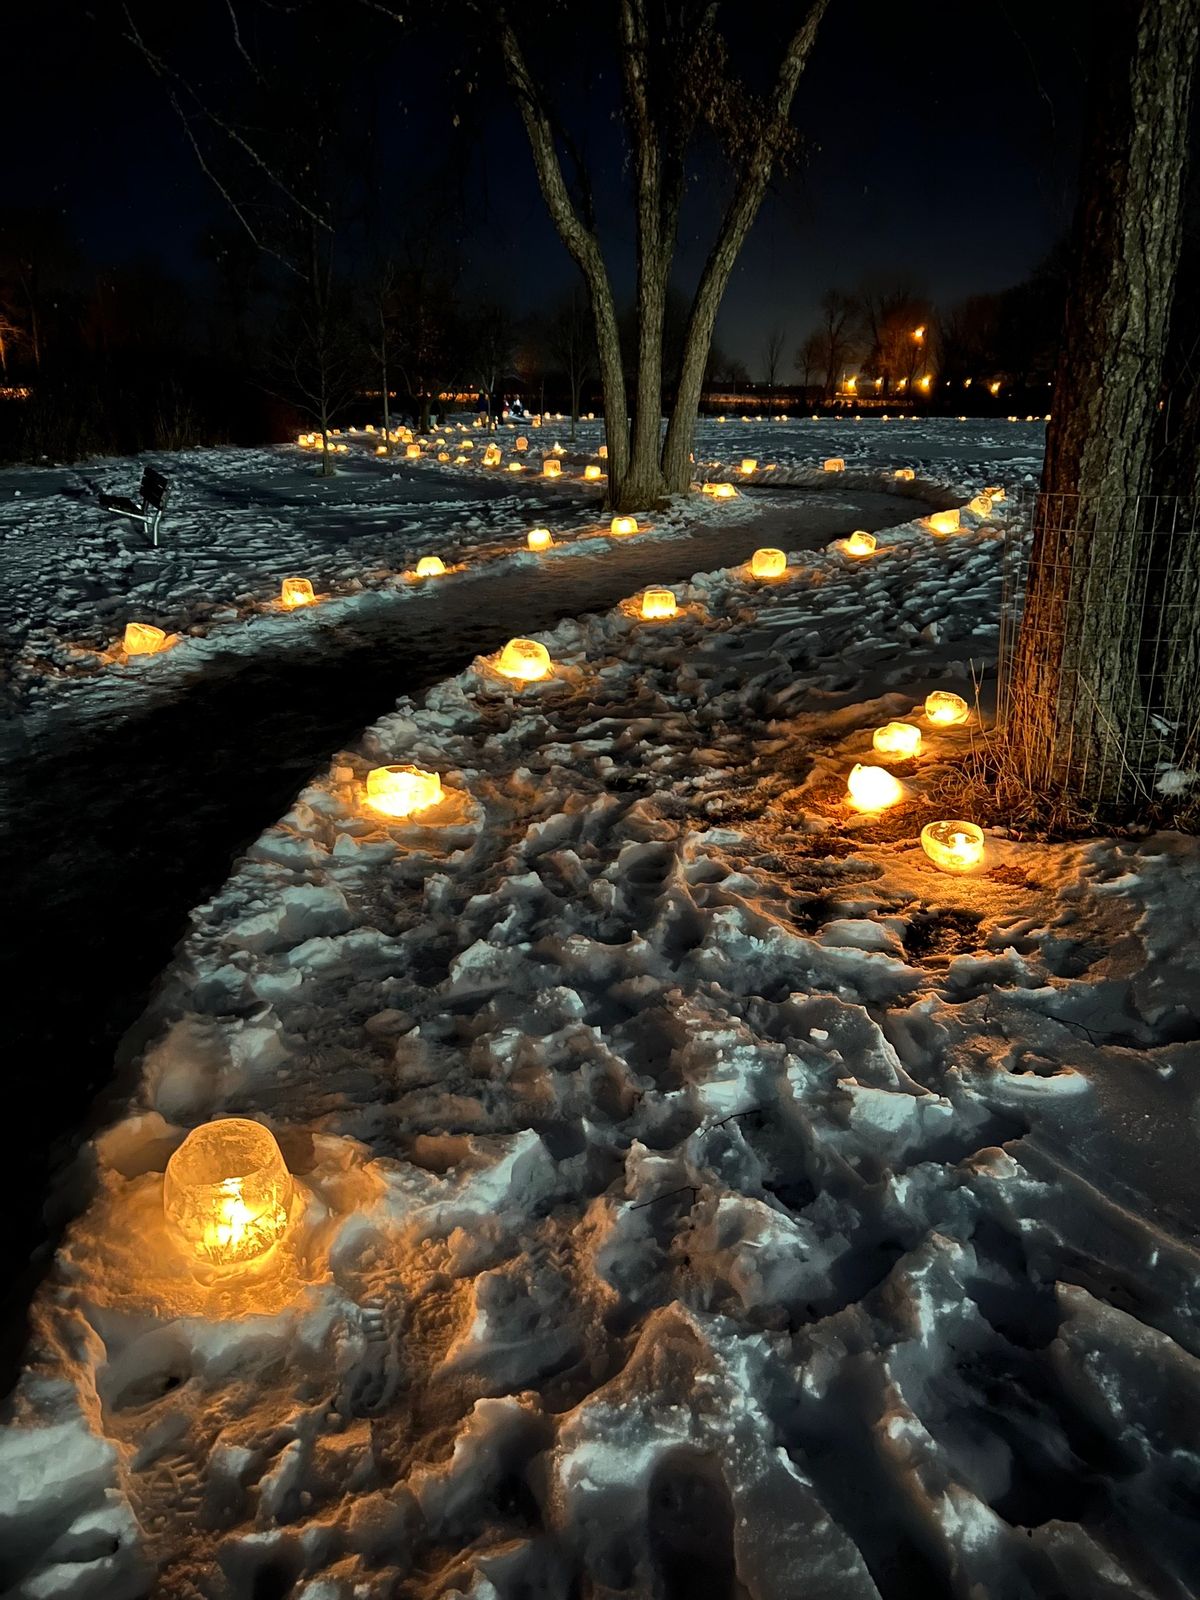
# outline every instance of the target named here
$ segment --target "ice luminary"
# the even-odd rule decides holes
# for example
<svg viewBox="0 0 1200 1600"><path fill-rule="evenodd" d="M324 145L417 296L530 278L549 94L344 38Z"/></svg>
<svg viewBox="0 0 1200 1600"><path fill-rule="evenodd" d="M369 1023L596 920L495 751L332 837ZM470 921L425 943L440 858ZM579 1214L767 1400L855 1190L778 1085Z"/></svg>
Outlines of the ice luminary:
<svg viewBox="0 0 1200 1600"><path fill-rule="evenodd" d="M550 530L546 528L533 528L528 531L527 538L528 548L536 552L550 548L553 544L553 538Z"/></svg>
<svg viewBox="0 0 1200 1600"><path fill-rule="evenodd" d="M976 515L983 517L990 516L992 509L992 499L988 494L982 493L969 500L967 509Z"/></svg>
<svg viewBox="0 0 1200 1600"><path fill-rule="evenodd" d="M301 577L289 577L282 581L280 598L282 606L287 609L295 609L315 603L315 597L312 584L308 579Z"/></svg>
<svg viewBox="0 0 1200 1600"><path fill-rule="evenodd" d="M378 444L375 448L375 454L378 456L386 456L388 453L388 448L386 444Z"/></svg>
<svg viewBox="0 0 1200 1600"><path fill-rule="evenodd" d="M421 448L419 444L411 443L406 446L406 457L410 459L415 459L421 456Z"/></svg>
<svg viewBox="0 0 1200 1600"><path fill-rule="evenodd" d="M894 475L897 481L914 481L915 477L914 469L907 467L903 467L896 470Z"/></svg>
<svg viewBox="0 0 1200 1600"><path fill-rule="evenodd" d="M823 469L827 472L839 472L845 470L845 462L844 458L826 458L823 463Z"/></svg>
<svg viewBox="0 0 1200 1600"><path fill-rule="evenodd" d="M561 476L561 462L555 457L549 457L543 461L542 468L542 473L545 478L557 478Z"/></svg>
<svg viewBox="0 0 1200 1600"><path fill-rule="evenodd" d="M598 448L597 453L600 459L607 459L608 455L608 449L607 444L600 444Z"/></svg>
<svg viewBox="0 0 1200 1600"><path fill-rule="evenodd" d="M372 769L367 773L366 790L368 804L375 810L391 817L405 818L427 809L439 803L444 796L439 775L410 765L387 765Z"/></svg>
<svg viewBox="0 0 1200 1600"><path fill-rule="evenodd" d="M507 468L510 472L519 473L524 470L523 464L516 461L514 461L509 463Z"/></svg>
<svg viewBox="0 0 1200 1600"><path fill-rule="evenodd" d="M514 447L517 451L522 452L527 451L529 446L529 441L527 436L521 435L514 440Z"/></svg>
<svg viewBox="0 0 1200 1600"><path fill-rule="evenodd" d="M124 629L123 646L127 656L154 654L162 649L165 643L166 635L164 630L152 625L135 622L129 622Z"/></svg>
<svg viewBox="0 0 1200 1600"><path fill-rule="evenodd" d="M874 750L880 754L902 759L914 757L920 752L922 739L921 732L915 725L901 721L892 721L874 730L872 741Z"/></svg>
<svg viewBox="0 0 1200 1600"><path fill-rule="evenodd" d="M758 463L756 458L743 458L740 464L740 472L744 475L751 475L756 471Z"/></svg>
<svg viewBox="0 0 1200 1600"><path fill-rule="evenodd" d="M422 556L418 561L415 571L417 577L428 577L442 575L447 571L443 559L435 555Z"/></svg>
<svg viewBox="0 0 1200 1600"><path fill-rule="evenodd" d="M643 592L640 613L643 620L650 620L674 617L677 613L677 601L673 591L663 588L648 588Z"/></svg>
<svg viewBox="0 0 1200 1600"><path fill-rule="evenodd" d="M935 533L946 534L958 531L960 526L960 517L959 512L956 508L933 513L929 516L928 521L930 527Z"/></svg>
<svg viewBox="0 0 1200 1600"><path fill-rule="evenodd" d="M551 670L551 662L547 648L538 642L521 638L513 638L503 647L495 664L498 672L512 679L528 682L538 681L548 676Z"/></svg>
<svg viewBox="0 0 1200 1600"><path fill-rule="evenodd" d="M858 810L867 811L881 810L893 805L903 798L903 788L891 774L881 767L870 765L856 764L849 774L847 785L849 803Z"/></svg>
<svg viewBox="0 0 1200 1600"><path fill-rule="evenodd" d="M639 533L639 526L636 518L632 516L616 516L611 520L610 531L615 536L625 536Z"/></svg>
<svg viewBox="0 0 1200 1600"><path fill-rule="evenodd" d="M483 458L483 465L486 467L494 467L500 465L501 455L501 451L499 446L493 443L488 445L485 450Z"/></svg>
<svg viewBox="0 0 1200 1600"><path fill-rule="evenodd" d="M934 690L927 695L925 703L925 713L928 720L935 725L950 726L964 723L969 719L970 711L966 699L950 691Z"/></svg>
<svg viewBox="0 0 1200 1600"><path fill-rule="evenodd" d="M217 1266L237 1265L264 1255L281 1237L287 1227L293 1184L277 1142L267 1128L246 1119L232 1118L206 1123L191 1131L167 1163L163 1191L164 1213L169 1226L190 1254Z"/></svg>
<svg viewBox="0 0 1200 1600"><path fill-rule="evenodd" d="M448 463L451 459L448 451L443 450L438 452L437 457L437 461L440 463Z"/></svg>
<svg viewBox="0 0 1200 1600"><path fill-rule="evenodd" d="M602 478L603 474L599 465L593 463L585 466L583 475L585 480L590 481L596 481Z"/></svg>
<svg viewBox="0 0 1200 1600"><path fill-rule="evenodd" d="M872 554L876 551L877 542L874 535L864 530L856 530L844 540L844 549L847 554L853 557L864 557Z"/></svg>
<svg viewBox="0 0 1200 1600"><path fill-rule="evenodd" d="M930 823L923 827L921 833L922 848L931 861L942 870L949 872L968 872L982 862L984 851L984 834L978 826L968 821L958 820L943 820Z"/></svg>
<svg viewBox="0 0 1200 1600"><path fill-rule="evenodd" d="M702 485L702 492L714 498L734 498L737 492L732 484L727 482L710 482Z"/></svg>
<svg viewBox="0 0 1200 1600"><path fill-rule="evenodd" d="M787 569L787 556L782 550L771 548L762 548L753 553L750 564L751 575L758 579L773 579L783 576Z"/></svg>

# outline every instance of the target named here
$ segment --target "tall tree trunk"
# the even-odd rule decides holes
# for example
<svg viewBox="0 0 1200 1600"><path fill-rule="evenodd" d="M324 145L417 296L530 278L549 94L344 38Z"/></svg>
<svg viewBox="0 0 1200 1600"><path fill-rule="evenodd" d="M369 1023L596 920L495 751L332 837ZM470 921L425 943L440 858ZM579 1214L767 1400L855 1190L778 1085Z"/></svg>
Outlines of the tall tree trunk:
<svg viewBox="0 0 1200 1600"><path fill-rule="evenodd" d="M1148 553L1139 500L1150 490L1152 455L1180 244L1190 96L1200 30L1200 0L1106 0L1095 22L1096 53L1063 346L1059 358L1021 632L1013 676L1011 732L1036 781L1050 780L1093 808L1124 804L1146 774L1130 773L1121 746L1129 721L1149 715L1138 674L1146 619L1140 599Z"/></svg>
<svg viewBox="0 0 1200 1600"><path fill-rule="evenodd" d="M813 0L803 23L791 37L768 102L766 127L744 161L741 175L698 283L690 313L679 380L663 450L663 476L668 493L685 492L691 480L691 455L703 379L718 311L736 258L761 206L786 131L792 100L816 40L818 28L827 8L828 0Z"/></svg>

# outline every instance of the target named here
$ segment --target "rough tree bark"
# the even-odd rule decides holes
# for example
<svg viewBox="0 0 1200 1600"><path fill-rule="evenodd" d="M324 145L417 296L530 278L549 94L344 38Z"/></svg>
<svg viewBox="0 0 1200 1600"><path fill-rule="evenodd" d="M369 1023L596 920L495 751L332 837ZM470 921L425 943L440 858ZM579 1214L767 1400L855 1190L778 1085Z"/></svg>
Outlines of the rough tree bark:
<svg viewBox="0 0 1200 1600"><path fill-rule="evenodd" d="M1149 555L1139 527L1139 498L1152 489L1152 460L1180 244L1190 98L1200 32L1200 0L1105 0L1094 23L1096 45L1063 345L1059 357L1021 631L1011 682L1010 747L1021 752L1030 779L1050 782L1090 808L1126 804L1131 773L1111 753L1130 714L1145 714L1139 672L1146 619L1142 605L1130 604Z"/></svg>
<svg viewBox="0 0 1200 1600"><path fill-rule="evenodd" d="M618 0L624 118L632 152L637 257L636 358L630 419L613 289L598 237L586 174L576 161L582 192L578 203L571 197L559 155L560 134L506 9L495 7L501 58L529 140L541 191L558 233L583 274L594 320L609 453L609 504L618 511L646 509L690 485L691 453L701 388L716 318L735 260L760 208L773 171L790 138L787 117L829 0L812 0L788 41L774 82L761 105L741 107L732 193L696 288L689 314L679 382L664 440L662 426L663 339L668 285L674 260L688 146L704 111L704 87L685 82L688 67L700 71L719 56L715 3L649 7L647 0Z"/></svg>

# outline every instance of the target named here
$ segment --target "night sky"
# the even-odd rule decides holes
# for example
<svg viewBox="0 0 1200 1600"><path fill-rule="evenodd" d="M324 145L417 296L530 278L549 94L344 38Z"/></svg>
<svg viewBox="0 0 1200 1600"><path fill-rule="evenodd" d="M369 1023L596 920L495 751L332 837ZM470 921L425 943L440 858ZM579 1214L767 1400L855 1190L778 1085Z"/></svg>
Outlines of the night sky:
<svg viewBox="0 0 1200 1600"><path fill-rule="evenodd" d="M732 280L718 330L719 343L758 375L765 333L777 323L787 332L787 358L815 321L818 298L829 287L851 288L870 274L900 275L945 309L969 294L1002 288L1026 276L1068 225L1084 79L1088 8L1082 1L1038 5L1029 0L920 0L835 0L797 97L793 119L808 142L808 159L768 200ZM106 17L85 6L33 7L17 24L5 95L20 147L6 177L10 203L59 208L84 257L98 265L154 257L185 277L199 273L195 241L204 225L229 220L222 203L200 171L160 86ZM546 303L574 281L574 271L543 211L516 116L498 106L487 122L486 182L480 181L467 280L476 291L507 294L521 311ZM397 160L409 159L416 125L427 153L449 108L421 102L425 79L412 56L398 47L386 67L385 137ZM606 106L598 101L590 110L592 147L609 153L599 183L602 213L617 214L621 198L620 155ZM696 272L713 222L702 185L684 212L682 272ZM226 48L224 7L212 7L213 51ZM619 289L631 282L628 270L617 271Z"/></svg>

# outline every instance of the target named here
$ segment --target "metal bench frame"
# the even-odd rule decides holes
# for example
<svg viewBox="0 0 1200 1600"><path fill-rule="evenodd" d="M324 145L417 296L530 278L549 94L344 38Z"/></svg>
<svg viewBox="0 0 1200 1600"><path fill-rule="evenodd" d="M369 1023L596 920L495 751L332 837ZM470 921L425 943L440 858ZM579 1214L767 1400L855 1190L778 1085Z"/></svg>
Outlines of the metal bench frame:
<svg viewBox="0 0 1200 1600"><path fill-rule="evenodd" d="M139 489L140 506L131 498L118 496L100 495L100 504L106 511L141 523L151 534L154 547L158 548L158 529L170 496L171 485L168 479L150 465L144 469Z"/></svg>

